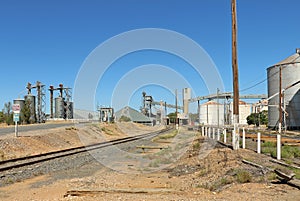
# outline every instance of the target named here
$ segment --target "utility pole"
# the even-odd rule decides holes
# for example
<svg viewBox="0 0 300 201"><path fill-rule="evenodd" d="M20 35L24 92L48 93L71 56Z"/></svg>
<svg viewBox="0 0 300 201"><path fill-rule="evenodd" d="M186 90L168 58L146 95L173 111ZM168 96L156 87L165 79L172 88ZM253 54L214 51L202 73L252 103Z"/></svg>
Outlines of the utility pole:
<svg viewBox="0 0 300 201"><path fill-rule="evenodd" d="M237 52L237 28L236 9L236 0L231 0L232 18L232 61L233 81L233 96L234 94L233 101L233 121L234 125L233 140L234 140L233 147L235 150L238 149L239 143L237 140L237 136L239 120L239 90L238 71Z"/></svg>
<svg viewBox="0 0 300 201"><path fill-rule="evenodd" d="M220 91L218 87L217 89L217 126L219 129L219 91Z"/></svg>
<svg viewBox="0 0 300 201"><path fill-rule="evenodd" d="M201 121L200 120L200 100L197 100L197 107L198 105L197 112L198 114L197 115L199 119L199 125Z"/></svg>
<svg viewBox="0 0 300 201"><path fill-rule="evenodd" d="M279 69L279 121L278 126L277 143L277 159L280 160L281 158L281 133L282 127L281 129L282 125L282 67L280 64Z"/></svg>
<svg viewBox="0 0 300 201"><path fill-rule="evenodd" d="M175 93L175 104L176 110L175 108L176 112L175 110L176 114L176 120L175 121L176 129L177 131L179 127L178 124L178 100L177 95L178 97L177 90L176 88Z"/></svg>

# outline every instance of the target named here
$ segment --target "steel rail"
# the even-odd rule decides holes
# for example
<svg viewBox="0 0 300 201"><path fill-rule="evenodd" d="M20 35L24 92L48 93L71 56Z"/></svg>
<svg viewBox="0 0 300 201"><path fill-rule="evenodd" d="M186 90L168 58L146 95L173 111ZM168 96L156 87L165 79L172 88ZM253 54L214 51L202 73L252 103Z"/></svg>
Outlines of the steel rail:
<svg viewBox="0 0 300 201"><path fill-rule="evenodd" d="M41 154L34 155L22 157L6 160L0 161L0 172L6 171L9 170L34 164L59 158L66 157L72 155L97 149L99 149L110 146L120 144L150 137L154 137L158 135L166 132L170 130L171 130L171 128L167 128L159 131L127 137L98 143L93 144L85 146L81 146L62 150L49 152Z"/></svg>

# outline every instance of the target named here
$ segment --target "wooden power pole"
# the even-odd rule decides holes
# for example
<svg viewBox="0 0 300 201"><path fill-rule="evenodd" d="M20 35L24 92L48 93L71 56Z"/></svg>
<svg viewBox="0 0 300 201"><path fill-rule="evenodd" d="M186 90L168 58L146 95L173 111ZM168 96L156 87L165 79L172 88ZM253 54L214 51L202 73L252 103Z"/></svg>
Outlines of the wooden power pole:
<svg viewBox="0 0 300 201"><path fill-rule="evenodd" d="M281 139L282 123L282 67L280 64L279 69L279 109L278 107L279 111L279 119L278 126L277 143L277 160L281 160Z"/></svg>
<svg viewBox="0 0 300 201"><path fill-rule="evenodd" d="M233 81L233 122L234 126L233 141L233 147L234 149L238 149L239 143L237 140L238 127L239 121L239 90L238 71L237 52L237 27L236 8L236 0L231 0L232 16L232 61Z"/></svg>
<svg viewBox="0 0 300 201"><path fill-rule="evenodd" d="M177 131L179 129L178 114L178 99L177 88L175 91L175 102L176 112L175 110L176 114L176 116L175 125Z"/></svg>

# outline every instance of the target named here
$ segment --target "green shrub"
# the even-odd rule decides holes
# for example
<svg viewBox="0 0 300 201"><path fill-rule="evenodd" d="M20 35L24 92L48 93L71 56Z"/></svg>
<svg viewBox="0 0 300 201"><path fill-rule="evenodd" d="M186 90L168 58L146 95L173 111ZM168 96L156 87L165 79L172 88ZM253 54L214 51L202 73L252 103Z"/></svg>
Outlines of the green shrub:
<svg viewBox="0 0 300 201"><path fill-rule="evenodd" d="M130 122L131 120L129 117L122 115L119 120L119 122Z"/></svg>
<svg viewBox="0 0 300 201"><path fill-rule="evenodd" d="M242 170L241 170L237 172L237 181L240 183L244 183L251 182L252 178L251 174L249 172Z"/></svg>

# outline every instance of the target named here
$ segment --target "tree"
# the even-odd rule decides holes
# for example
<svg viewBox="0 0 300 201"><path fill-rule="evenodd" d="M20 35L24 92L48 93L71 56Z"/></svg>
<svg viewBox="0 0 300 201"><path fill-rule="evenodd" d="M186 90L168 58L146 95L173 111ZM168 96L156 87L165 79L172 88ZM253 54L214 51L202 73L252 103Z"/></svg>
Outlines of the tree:
<svg viewBox="0 0 300 201"><path fill-rule="evenodd" d="M5 122L5 118L4 113L3 111L0 111L0 123L4 123Z"/></svg>
<svg viewBox="0 0 300 201"><path fill-rule="evenodd" d="M130 122L131 120L129 117L122 115L119 120L119 122Z"/></svg>
<svg viewBox="0 0 300 201"><path fill-rule="evenodd" d="M93 119L93 116L90 112L88 115L88 119L91 120Z"/></svg>
<svg viewBox="0 0 300 201"><path fill-rule="evenodd" d="M268 124L268 111L264 111L260 112L260 123L266 125Z"/></svg>
<svg viewBox="0 0 300 201"><path fill-rule="evenodd" d="M13 124L13 114L11 110L12 110L12 107L11 102L7 102L9 103L5 103L4 106L3 115L4 113L4 118L5 122L9 125Z"/></svg>
<svg viewBox="0 0 300 201"><path fill-rule="evenodd" d="M30 105L31 103L29 99L28 98L25 102L24 106L21 110L21 121L27 124L28 124L32 123L30 121L31 114Z"/></svg>
<svg viewBox="0 0 300 201"><path fill-rule="evenodd" d="M250 114L247 118L247 121L248 125L254 125L259 126L260 124L267 125L268 123L268 113L267 111L263 111L259 113L254 113Z"/></svg>
<svg viewBox="0 0 300 201"><path fill-rule="evenodd" d="M175 123L176 117L177 117L176 112L172 112L174 113L170 113L167 115L169 118L170 123Z"/></svg>
<svg viewBox="0 0 300 201"><path fill-rule="evenodd" d="M190 120L193 122L199 122L199 118L198 113L192 114L194 113L190 113L189 116Z"/></svg>

